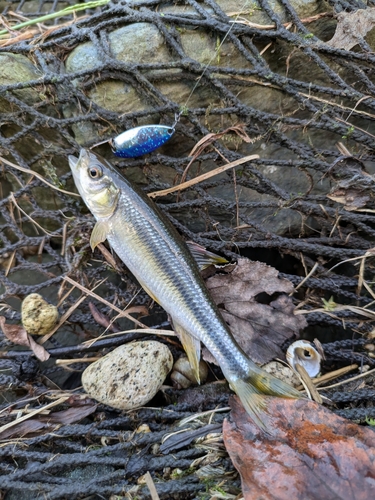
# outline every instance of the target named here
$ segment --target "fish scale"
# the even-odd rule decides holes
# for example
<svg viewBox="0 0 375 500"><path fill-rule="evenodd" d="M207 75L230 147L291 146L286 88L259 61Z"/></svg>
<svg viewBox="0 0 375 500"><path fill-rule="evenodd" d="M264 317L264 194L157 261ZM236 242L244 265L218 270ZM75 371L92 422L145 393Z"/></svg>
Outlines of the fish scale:
<svg viewBox="0 0 375 500"><path fill-rule="evenodd" d="M148 197L123 177L109 162L92 152L82 149L79 158L69 156L69 162L76 185L84 201L97 220L90 241L93 249L99 243L107 239L111 247L126 265L146 291L156 301L168 312L187 352L191 364L197 375L200 352L200 341L202 341L218 362L233 390L237 393L250 416L261 427L266 430L262 420L263 410L266 405L265 395L272 395L295 398L300 397L300 393L284 382L270 375L252 362L237 344L214 302L210 296L190 251L173 226Z"/></svg>

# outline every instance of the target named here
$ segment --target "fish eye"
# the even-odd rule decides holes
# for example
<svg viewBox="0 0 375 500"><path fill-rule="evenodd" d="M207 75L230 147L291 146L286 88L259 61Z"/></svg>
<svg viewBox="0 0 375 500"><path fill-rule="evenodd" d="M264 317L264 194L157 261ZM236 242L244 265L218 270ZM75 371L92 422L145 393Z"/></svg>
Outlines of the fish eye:
<svg viewBox="0 0 375 500"><path fill-rule="evenodd" d="M103 172L102 171L101 167L98 166L88 167L88 172L89 176L93 179L97 179L101 177Z"/></svg>

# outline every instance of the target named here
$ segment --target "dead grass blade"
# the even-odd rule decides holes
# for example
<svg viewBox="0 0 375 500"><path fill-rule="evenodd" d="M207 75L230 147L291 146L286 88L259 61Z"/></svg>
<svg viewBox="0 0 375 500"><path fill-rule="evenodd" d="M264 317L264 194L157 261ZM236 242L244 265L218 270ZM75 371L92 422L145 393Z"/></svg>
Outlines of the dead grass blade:
<svg viewBox="0 0 375 500"><path fill-rule="evenodd" d="M14 426L19 424L19 423L31 418L38 414L39 414L51 408L63 403L69 399L70 398L70 394L66 396L64 396L55 401L33 411L11 422L0 427L0 434L4 431Z"/></svg>
<svg viewBox="0 0 375 500"><path fill-rule="evenodd" d="M217 168L212 171L208 172L197 177L189 181L184 182L176 186L166 189L150 193L147 195L151 198L155 198L160 196L164 196L168 194L186 189L194 185L204 181L225 171L256 159L259 159L259 155L251 155L246 157L245 157Z"/></svg>
<svg viewBox="0 0 375 500"><path fill-rule="evenodd" d="M160 498L157 492L155 485L151 476L150 472L149 471L144 475L146 483L151 495L152 500L160 500Z"/></svg>
<svg viewBox="0 0 375 500"><path fill-rule="evenodd" d="M117 307L98 295L94 293L85 287L67 276L63 279L68 282L84 292L86 294L92 297L106 305L117 312L120 317L124 317L130 320L137 325L142 328L148 329L146 328L148 327L136 319L126 312Z"/></svg>
<svg viewBox="0 0 375 500"><path fill-rule="evenodd" d="M53 189L63 193L71 196L80 197L80 195L75 193L64 190L54 185L49 182L40 174L30 169L25 168L11 162L0 156L0 162L2 162L7 165L18 170L28 174L37 178Z"/></svg>

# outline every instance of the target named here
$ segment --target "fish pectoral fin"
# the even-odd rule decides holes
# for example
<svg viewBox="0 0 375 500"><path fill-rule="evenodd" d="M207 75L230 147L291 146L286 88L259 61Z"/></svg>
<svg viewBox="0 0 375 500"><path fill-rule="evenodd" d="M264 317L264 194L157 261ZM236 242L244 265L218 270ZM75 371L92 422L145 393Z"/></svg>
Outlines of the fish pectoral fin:
<svg viewBox="0 0 375 500"><path fill-rule="evenodd" d="M101 243L105 241L107 237L107 235L109 231L108 223L102 221L98 221L95 225L91 234L90 241L90 245L93 251L99 243Z"/></svg>
<svg viewBox="0 0 375 500"><path fill-rule="evenodd" d="M188 249L189 247L190 252L198 265L198 266L201 271L205 269L211 265L224 264L228 264L229 262L228 260L207 250L202 246L192 241L187 241Z"/></svg>
<svg viewBox="0 0 375 500"><path fill-rule="evenodd" d="M201 354L201 345L200 341L196 339L192 336L182 327L174 321L173 322L174 329L179 337L186 353L190 364L198 384L200 384L199 365L200 358Z"/></svg>

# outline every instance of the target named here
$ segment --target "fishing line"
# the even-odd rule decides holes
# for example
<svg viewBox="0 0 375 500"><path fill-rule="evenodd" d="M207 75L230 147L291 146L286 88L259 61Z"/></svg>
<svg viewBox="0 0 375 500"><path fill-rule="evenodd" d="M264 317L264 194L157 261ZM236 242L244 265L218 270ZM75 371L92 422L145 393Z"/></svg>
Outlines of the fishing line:
<svg viewBox="0 0 375 500"><path fill-rule="evenodd" d="M182 115L188 113L188 105L192 97L212 62L217 56L239 17L243 12L250 0L246 0L238 12L230 27L217 47L208 63L204 66L203 70L189 94L184 104L180 106L179 112L175 114L174 122L171 126L161 125L146 125L133 128L127 130L115 137L105 141L96 144L89 149L91 149L100 145L108 142L115 156L125 158L135 158L154 151L170 140Z"/></svg>

